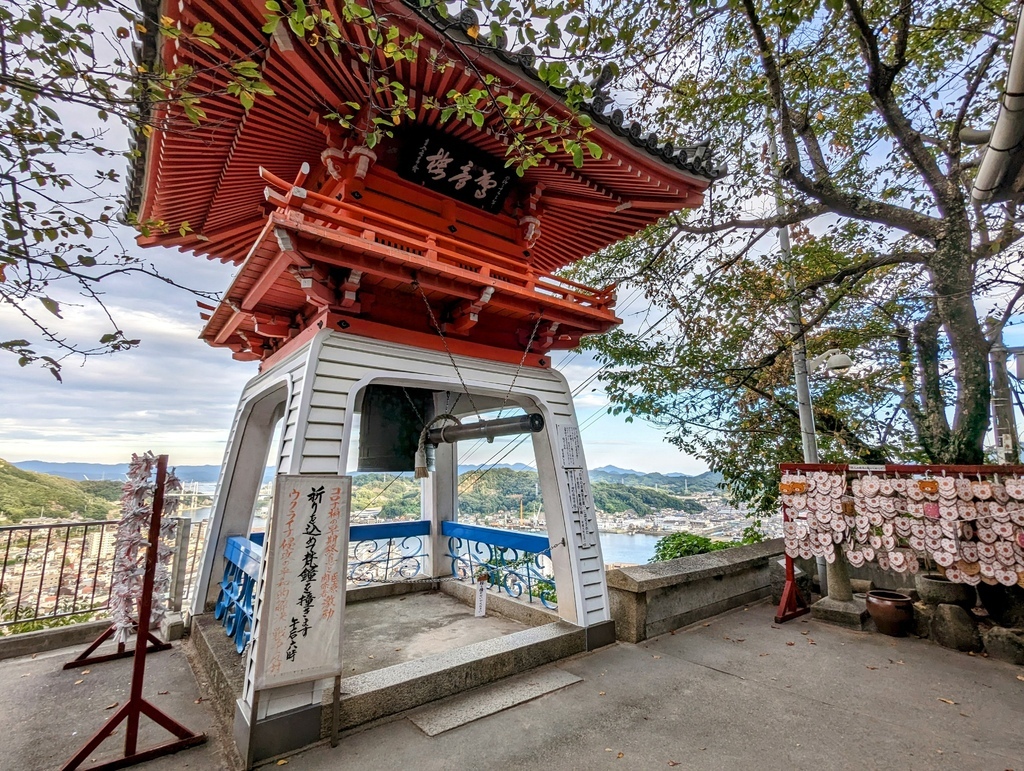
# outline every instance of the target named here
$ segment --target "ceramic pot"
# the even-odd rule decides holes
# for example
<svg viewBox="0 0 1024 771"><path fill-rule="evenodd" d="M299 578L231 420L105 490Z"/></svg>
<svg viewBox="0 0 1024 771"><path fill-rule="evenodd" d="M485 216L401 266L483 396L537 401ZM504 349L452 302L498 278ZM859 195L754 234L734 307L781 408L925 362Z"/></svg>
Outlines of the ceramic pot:
<svg viewBox="0 0 1024 771"><path fill-rule="evenodd" d="M930 605L947 604L958 605L969 610L976 604L976 593L973 587L964 584L954 583L937 574L918 574L915 579L915 586L922 601Z"/></svg>
<svg viewBox="0 0 1024 771"><path fill-rule="evenodd" d="M910 596L890 590L875 589L868 592L866 596L866 607L879 632L891 636L904 637L913 626L913 601Z"/></svg>

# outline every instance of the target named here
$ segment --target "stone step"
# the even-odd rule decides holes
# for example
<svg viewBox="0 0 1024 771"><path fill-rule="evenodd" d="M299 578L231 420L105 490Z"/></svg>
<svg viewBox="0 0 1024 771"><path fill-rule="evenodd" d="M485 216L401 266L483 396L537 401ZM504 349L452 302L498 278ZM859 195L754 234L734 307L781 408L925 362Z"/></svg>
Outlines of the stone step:
<svg viewBox="0 0 1024 771"><path fill-rule="evenodd" d="M549 666L502 680L415 710L407 716L410 721L431 737L565 688L582 681L580 677L555 667Z"/></svg>
<svg viewBox="0 0 1024 771"><path fill-rule="evenodd" d="M385 717L403 712L535 669L584 651L586 647L586 630L568 623L559 621L486 641L475 643L422 659L413 660L382 669L342 679L339 722L342 731ZM325 697L321 737L330 736L330 692Z"/></svg>

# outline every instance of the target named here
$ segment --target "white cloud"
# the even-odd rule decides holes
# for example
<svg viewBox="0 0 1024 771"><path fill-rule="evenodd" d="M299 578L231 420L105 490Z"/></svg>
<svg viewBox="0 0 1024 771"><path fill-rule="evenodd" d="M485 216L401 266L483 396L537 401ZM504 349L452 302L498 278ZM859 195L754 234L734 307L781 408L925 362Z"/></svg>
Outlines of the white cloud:
<svg viewBox="0 0 1024 771"><path fill-rule="evenodd" d="M245 382L256 374L256 364L233 361L226 349L212 349L196 338L202 327L193 295L153 278L121 275L102 282L103 299L125 337L142 339L137 350L90 360L83 366L66 361L61 385L46 371L31 366L20 369L15 356L0 354L0 392L4 397L0 416L0 457L11 461L38 460L114 463L126 461L131 453L147 449L169 454L174 464L220 464L238 397ZM654 471L704 470L660 440L662 433L643 423L626 424L620 417L602 415L583 431L590 466L610 464ZM134 232L118 226L110 236L96 236L94 247L124 248L178 283L201 291L220 292L228 285L236 268L168 249L141 249L134 244ZM110 327L95 304L76 295L73 286L57 283L50 289L63 308L64 321L44 315L54 330L76 341L97 341ZM586 382L599 367L589 353L556 352L552 359L574 387ZM58 162L78 179L90 182L98 169L119 165L117 160L88 155L61 157ZM607 399L597 379L582 387L576 401L581 423L606 410ZM644 324L643 298L628 286L619 291L625 328L633 330ZM0 339L37 338L32 327L8 307L0 307ZM484 447L462 462L481 462L500 457L505 446L497 442ZM126 144L125 130L112 125L104 143L112 149ZM528 441L504 461L534 463ZM97 120L84 108L68 116L87 130ZM122 194L121 182L107 184L102 190L114 198Z"/></svg>

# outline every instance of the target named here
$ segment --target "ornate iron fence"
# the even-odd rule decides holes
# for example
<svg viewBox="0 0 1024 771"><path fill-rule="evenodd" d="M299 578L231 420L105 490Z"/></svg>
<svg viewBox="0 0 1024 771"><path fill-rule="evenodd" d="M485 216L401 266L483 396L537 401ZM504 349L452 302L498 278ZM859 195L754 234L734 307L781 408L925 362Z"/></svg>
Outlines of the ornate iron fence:
<svg viewBox="0 0 1024 771"><path fill-rule="evenodd" d="M367 525L354 525L350 527L348 570L348 580L356 585L411 579L422 573L423 561L427 554L424 540L430 533L430 521L421 520Z"/></svg>
<svg viewBox="0 0 1024 771"><path fill-rule="evenodd" d="M241 655L249 641L253 624L253 593L258 579L263 550L262 544L241 536L228 537L225 547L225 569L220 585L220 591L214 610L214 616L224 625L227 636L233 639L237 652Z"/></svg>
<svg viewBox="0 0 1024 771"><path fill-rule="evenodd" d="M430 523L426 521L404 521L390 523L350 526L347 579L349 586L411 579L421 574L426 553L426 538L430 532ZM233 638L237 651L242 654L249 641L252 624L252 597L263 552L263 533L257 533L247 538L239 536L230 537L225 547L226 564L214 616L221 621L228 636Z"/></svg>
<svg viewBox="0 0 1024 771"><path fill-rule="evenodd" d="M118 520L104 520L9 526L0 527L0 634L22 633L48 627L80 622L104 616L109 607ZM192 522L190 528L180 526L189 520L179 519L179 528L179 541L175 544L177 560L173 572L181 577L174 583L169 605L176 611L190 597L198 569L207 522Z"/></svg>
<svg viewBox="0 0 1024 771"><path fill-rule="evenodd" d="M451 562L452 576L470 581L482 572L486 573L490 585L517 599L523 598L532 603L536 598L546 608L557 609L557 599L554 580L551 571L549 539L543 536L444 521L441 534L448 537L448 557Z"/></svg>

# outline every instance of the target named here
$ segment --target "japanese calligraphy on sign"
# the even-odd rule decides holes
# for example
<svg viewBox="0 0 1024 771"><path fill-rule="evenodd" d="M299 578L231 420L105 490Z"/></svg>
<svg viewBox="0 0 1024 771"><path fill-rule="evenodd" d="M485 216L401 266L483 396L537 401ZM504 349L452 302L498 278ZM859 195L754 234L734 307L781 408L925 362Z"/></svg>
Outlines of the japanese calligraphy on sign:
<svg viewBox="0 0 1024 771"><path fill-rule="evenodd" d="M341 672L342 624L344 604L344 557L346 553L352 478L330 475L283 475L278 477L270 526L265 585L258 630L256 674L256 687L261 689L333 676Z"/></svg>
<svg viewBox="0 0 1024 771"><path fill-rule="evenodd" d="M504 161L481 151L461 140L428 130L420 129L405 134L404 142L399 152L398 173L402 178L492 213L499 212L515 181L515 173L504 167Z"/></svg>
<svg viewBox="0 0 1024 771"><path fill-rule="evenodd" d="M591 492L588 484L579 429L569 425L559 425L557 429L559 441L559 450L568 488L568 502L574 517L579 520L581 531L581 544L584 549L596 545L598 537L596 517Z"/></svg>

